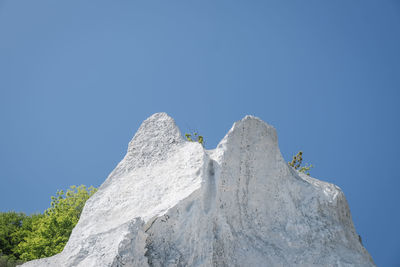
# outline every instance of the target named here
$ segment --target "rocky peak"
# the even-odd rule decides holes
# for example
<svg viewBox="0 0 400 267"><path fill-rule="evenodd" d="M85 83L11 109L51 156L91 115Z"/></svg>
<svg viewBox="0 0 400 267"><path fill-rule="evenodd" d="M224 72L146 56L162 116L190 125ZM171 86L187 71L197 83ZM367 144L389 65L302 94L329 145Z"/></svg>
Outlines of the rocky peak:
<svg viewBox="0 0 400 267"><path fill-rule="evenodd" d="M175 122L168 114L163 112L159 113L155 113L143 122L136 133L133 138L129 143L127 152L124 158L110 175L111 176L117 177L128 173L135 169L152 165L157 161L164 160L169 154L173 150L184 141L180 131Z"/></svg>
<svg viewBox="0 0 400 267"><path fill-rule="evenodd" d="M372 259L359 240L354 227L347 201L339 187L304 175L289 167L280 153L275 129L256 117L248 116L237 122L214 150L205 151L200 144L184 141L172 118L164 113L158 113L145 120L129 145L127 154L95 194L87 201L81 216L63 252L55 256L26 263L24 266L222 266L375 266Z"/></svg>

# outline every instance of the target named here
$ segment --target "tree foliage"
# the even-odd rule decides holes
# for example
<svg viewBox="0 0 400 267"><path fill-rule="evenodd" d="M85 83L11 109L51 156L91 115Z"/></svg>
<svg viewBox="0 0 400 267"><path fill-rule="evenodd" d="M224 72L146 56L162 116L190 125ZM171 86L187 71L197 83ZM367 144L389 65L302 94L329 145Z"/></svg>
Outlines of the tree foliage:
<svg viewBox="0 0 400 267"><path fill-rule="evenodd" d="M57 192L56 196L51 197L51 207L45 211L44 215L35 220L32 221L31 230L27 234L23 241L19 244L16 250L20 255L20 258L24 260L30 260L54 255L62 251L74 227L78 221L84 205L88 198L96 192L96 188L92 187L86 188L86 186L83 185L79 186L72 186L65 192L61 190Z"/></svg>
<svg viewBox="0 0 400 267"><path fill-rule="evenodd" d="M0 213L0 267L6 266L9 267L26 261L54 255L62 251L74 227L78 221L84 205L88 198L94 194L98 189L82 185L80 187L72 186L65 192L62 190L58 191L55 196L51 197L51 206L42 214L35 214L28 216L23 213L10 212Z"/></svg>
<svg viewBox="0 0 400 267"><path fill-rule="evenodd" d="M291 162L288 162L289 165L300 172L310 175L309 170L314 167L312 166L314 165L305 163L307 164L302 165L303 161L303 153L304 152L300 151L296 154L298 155L293 156L293 158Z"/></svg>
<svg viewBox="0 0 400 267"><path fill-rule="evenodd" d="M18 246L24 239L32 230L32 222L38 219L44 215L39 214L35 214L28 216L23 213L17 213L12 211L10 212L6 212L0 213L0 267L13 267L18 264L22 264L24 260L21 260L21 253L17 250Z"/></svg>
<svg viewBox="0 0 400 267"><path fill-rule="evenodd" d="M4 213L0 213L0 253L7 255L18 257L13 250L18 243L22 240L19 233L22 226L24 220L27 216L23 213L9 212Z"/></svg>
<svg viewBox="0 0 400 267"><path fill-rule="evenodd" d="M0 267L14 267L16 266L24 263L24 261L16 259L14 257L6 255L4 255L0 253Z"/></svg>
<svg viewBox="0 0 400 267"><path fill-rule="evenodd" d="M17 213L13 211L9 212L0 213L0 267L12 267L22 263L23 261L19 260L19 254L15 250L16 246L23 240L24 236L23 234L28 217L23 213Z"/></svg>

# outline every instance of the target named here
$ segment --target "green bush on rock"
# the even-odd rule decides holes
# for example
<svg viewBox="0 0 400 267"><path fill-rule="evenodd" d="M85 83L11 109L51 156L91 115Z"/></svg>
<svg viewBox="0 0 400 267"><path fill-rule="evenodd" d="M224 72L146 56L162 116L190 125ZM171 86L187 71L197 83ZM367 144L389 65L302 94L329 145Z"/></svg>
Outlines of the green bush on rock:
<svg viewBox="0 0 400 267"><path fill-rule="evenodd" d="M302 166L303 157L303 153L304 152L300 151L296 154L298 155L293 156L293 158L291 162L288 162L289 165L300 172L310 175L309 170L314 167L312 164L306 164Z"/></svg>
<svg viewBox="0 0 400 267"><path fill-rule="evenodd" d="M192 133L185 133L185 137L187 141L193 142L197 142L201 144L204 148L204 142L205 144L203 136L199 135L198 132L194 132Z"/></svg>

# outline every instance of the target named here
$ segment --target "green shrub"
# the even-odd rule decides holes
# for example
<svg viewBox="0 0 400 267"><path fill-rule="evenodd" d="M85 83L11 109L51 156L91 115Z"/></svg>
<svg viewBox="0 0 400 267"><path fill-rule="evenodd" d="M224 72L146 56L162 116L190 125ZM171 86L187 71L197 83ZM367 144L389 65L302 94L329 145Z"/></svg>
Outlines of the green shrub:
<svg viewBox="0 0 400 267"><path fill-rule="evenodd" d="M9 212L4 212L0 213L0 246L1 264L5 266L6 262L11 262L19 259L20 254L15 250L17 245L24 239L25 235L24 235L29 217L23 213L19 213L13 211Z"/></svg>
<svg viewBox="0 0 400 267"><path fill-rule="evenodd" d="M23 242L18 244L16 251L20 254L20 258L26 261L51 256L61 252L66 244L73 229L77 223L85 203L97 190L96 188L92 187L87 188L83 185L79 186L71 186L65 193L61 190L57 192L56 196L51 197L52 200L51 207L44 212L44 214L31 222L31 231L27 232Z"/></svg>
<svg viewBox="0 0 400 267"><path fill-rule="evenodd" d="M310 175L309 170L314 167L312 164L307 164L302 165L303 157L303 153L304 152L300 151L296 154L298 155L293 156L293 158L291 162L288 162L289 165L300 172Z"/></svg>
<svg viewBox="0 0 400 267"><path fill-rule="evenodd" d="M0 253L0 267L14 267L18 265L20 265L24 263L24 261L16 259L13 256L3 255Z"/></svg>
<svg viewBox="0 0 400 267"><path fill-rule="evenodd" d="M185 133L185 136L186 140L190 141L191 142L196 142L200 143L204 148L204 144L205 142L203 136L198 134L198 132L194 131L196 132L190 133Z"/></svg>

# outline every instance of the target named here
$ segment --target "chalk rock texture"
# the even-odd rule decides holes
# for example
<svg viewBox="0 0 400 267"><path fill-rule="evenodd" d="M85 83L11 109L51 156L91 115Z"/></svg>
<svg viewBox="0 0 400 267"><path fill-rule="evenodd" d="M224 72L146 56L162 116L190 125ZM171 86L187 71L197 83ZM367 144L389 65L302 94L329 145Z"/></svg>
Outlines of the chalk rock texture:
<svg viewBox="0 0 400 267"><path fill-rule="evenodd" d="M87 201L80 218L63 252L52 257L28 262L25 266L175 266L375 266L371 257L360 242L352 221L350 211L343 192L335 185L320 181L300 173L288 166L280 153L275 129L256 117L248 116L237 122L214 150L206 150L198 143L185 141L172 118L164 113L158 113L145 120L129 144L127 154L93 196Z"/></svg>

